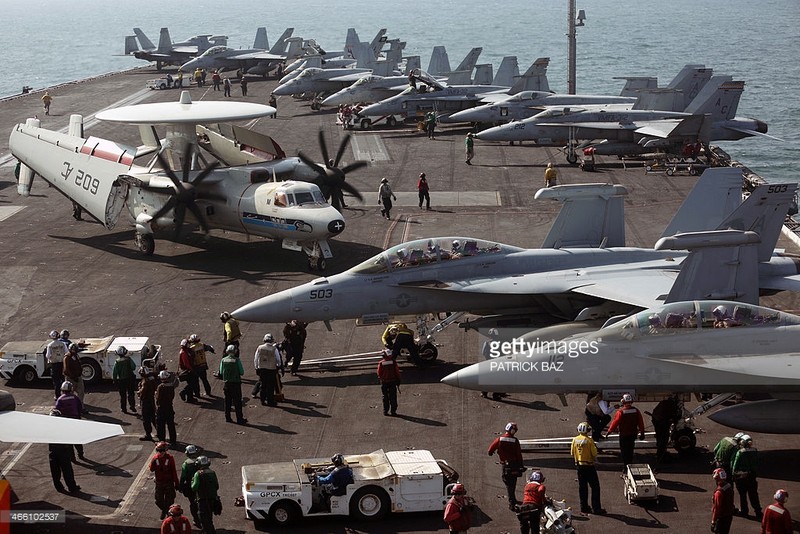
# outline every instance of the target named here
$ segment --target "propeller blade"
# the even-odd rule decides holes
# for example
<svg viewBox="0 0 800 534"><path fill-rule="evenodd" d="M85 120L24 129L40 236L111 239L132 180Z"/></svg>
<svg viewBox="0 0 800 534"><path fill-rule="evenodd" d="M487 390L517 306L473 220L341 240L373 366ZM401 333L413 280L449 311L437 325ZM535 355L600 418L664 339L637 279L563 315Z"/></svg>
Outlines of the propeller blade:
<svg viewBox="0 0 800 534"><path fill-rule="evenodd" d="M189 182L189 174L191 170L192 162L193 148L193 144L187 143L184 151L182 163L182 182Z"/></svg>
<svg viewBox="0 0 800 534"><path fill-rule="evenodd" d="M342 140L335 158L333 166L337 168L350 140L350 134L347 134Z"/></svg>
<svg viewBox="0 0 800 534"><path fill-rule="evenodd" d="M335 189L331 191L330 198L330 202L331 206L341 213L342 209L342 194L340 189Z"/></svg>
<svg viewBox="0 0 800 534"><path fill-rule="evenodd" d="M188 203L187 207L195 217L200 225L204 233L207 234L209 233L209 228L205 216L197 205L197 204L193 202L189 204Z"/></svg>
<svg viewBox="0 0 800 534"><path fill-rule="evenodd" d="M218 161L215 161L210 164L192 181L192 185L196 186L212 174L215 169L220 165Z"/></svg>
<svg viewBox="0 0 800 534"><path fill-rule="evenodd" d="M325 165L325 166L329 168L328 161L329 163L329 157L325 140L323 131L321 129L318 134L319 143Z"/></svg>
<svg viewBox="0 0 800 534"><path fill-rule="evenodd" d="M180 236L180 232L183 226L184 221L185 217L186 205L181 203L178 203L175 209L175 228L173 236L173 240L177 241Z"/></svg>
<svg viewBox="0 0 800 534"><path fill-rule="evenodd" d="M168 162L166 160L161 152L157 153L157 158L162 167L167 175L176 187L176 192L179 192L183 189L180 181L169 166Z"/></svg>
<svg viewBox="0 0 800 534"><path fill-rule="evenodd" d="M154 213L152 219L155 220L161 217L167 212L174 207L177 202L176 196L170 196L169 200L158 210Z"/></svg>
<svg viewBox="0 0 800 534"><path fill-rule="evenodd" d="M368 162L361 160L352 163L348 165L341 169L342 173L347 174L355 170L359 169L363 167L368 166Z"/></svg>
<svg viewBox="0 0 800 534"><path fill-rule="evenodd" d="M348 193L359 200L363 202L363 197L359 191L351 184L347 182L341 182L340 189Z"/></svg>
<svg viewBox="0 0 800 534"><path fill-rule="evenodd" d="M301 151L298 154L299 159L304 163L310 167L321 176L325 176L326 174L325 169L309 158Z"/></svg>

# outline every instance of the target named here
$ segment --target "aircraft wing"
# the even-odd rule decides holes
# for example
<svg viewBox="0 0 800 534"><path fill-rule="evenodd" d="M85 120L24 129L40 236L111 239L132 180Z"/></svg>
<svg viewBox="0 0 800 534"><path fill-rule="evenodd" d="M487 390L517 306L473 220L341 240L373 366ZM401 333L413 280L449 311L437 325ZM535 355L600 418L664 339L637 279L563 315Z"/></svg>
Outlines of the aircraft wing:
<svg viewBox="0 0 800 534"><path fill-rule="evenodd" d="M800 291L800 275L788 275L784 276L779 276L759 277L759 286L766 289L784 291Z"/></svg>
<svg viewBox="0 0 800 534"><path fill-rule="evenodd" d="M226 59L238 61L243 60L277 61L283 61L285 58L285 56L270 53L266 51L260 51L256 52L249 52L228 56Z"/></svg>
<svg viewBox="0 0 800 534"><path fill-rule="evenodd" d="M104 423L16 411L0 412L0 441L11 443L17 442L28 443L87 444L104 439L124 434L122 427L117 424Z"/></svg>
<svg viewBox="0 0 800 534"><path fill-rule="evenodd" d="M664 138L664 139L668 138L683 121L682 119L664 119L662 120L645 122L643 123L637 123L636 133L645 136Z"/></svg>
<svg viewBox="0 0 800 534"><path fill-rule="evenodd" d="M491 294L552 294L572 292L594 297L646 308L662 305L664 297L668 294L677 276L677 268L675 272L661 269L625 269L615 274L609 273L599 276L594 276L590 273L579 271L573 271L538 273L504 278L448 282L435 284L431 283L428 287L442 289L446 291L456 291Z"/></svg>

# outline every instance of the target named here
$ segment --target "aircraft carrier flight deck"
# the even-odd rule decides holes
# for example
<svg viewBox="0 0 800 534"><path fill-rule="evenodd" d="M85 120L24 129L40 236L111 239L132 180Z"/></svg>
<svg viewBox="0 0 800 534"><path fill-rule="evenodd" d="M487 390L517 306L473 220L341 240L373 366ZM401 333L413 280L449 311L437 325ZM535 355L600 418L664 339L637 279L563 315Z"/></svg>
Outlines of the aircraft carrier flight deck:
<svg viewBox="0 0 800 534"><path fill-rule="evenodd" d="M216 349L210 365L217 366L223 349L220 316L260 297L316 279L302 252L283 249L278 242L214 230L207 237L195 229L173 242L170 234L157 236L154 256L143 256L135 247L133 228L123 221L111 232L89 217L75 221L70 201L38 177L28 198L17 194L7 136L15 125L37 114L46 129L67 129L70 113L83 114L87 134L136 146L140 144L137 128L94 120L96 112L123 105L178 100L179 90L146 90L145 81L158 76L153 68L143 68L55 87L50 115L43 115L40 91L0 100L0 345L12 341L46 339L50 330L68 328L74 337L147 336L162 346L168 369L176 371L180 340L195 332ZM497 457L487 455L488 446L510 420L518 423L520 439L572 436L584 416L585 395L569 394L566 407L556 395L513 394L499 400L441 384L439 379L481 358L478 334L452 325L436 336L440 360L427 368L404 363L398 417L383 417L376 373L383 325L357 326L354 321L334 321L330 332L322 322L309 324L304 361L297 376L284 376L285 401L272 408L249 396L255 380L252 354L268 331L280 338L283 324L242 323L244 414L249 424L242 426L224 422L222 381L212 379L213 396L188 405L175 396L178 445L172 452L180 465L186 444L201 446L218 475L224 511L214 519L219 533L281 532L269 522L253 522L233 500L241 494L241 467L246 465L385 450L427 449L456 469L478 508L471 533L505 533L519 530L515 513L509 512ZM311 111L308 101L279 97L277 117L254 120L245 125L271 136L290 157L301 151L316 161L323 161L316 136L321 130L332 153L346 134L353 135L342 163L365 159L370 165L348 175L346 180L363 193L363 203L347 197L344 233L330 241L332 254L324 274L337 274L392 246L412 239L456 235L530 248L540 246L561 204L534 200L549 161L558 167L560 184L605 183L625 185L626 239L629 246L652 247L697 179L687 174L646 173L641 163L600 156L597 172L583 172L557 149L476 141L472 166L464 164L465 125L440 125L432 141L411 125L345 131L336 122L336 109ZM66 524L12 525L12 532L151 533L160 528L159 511L153 501L154 481L147 467L154 450L142 437L141 418L120 413L116 388L108 381L86 389L87 419L122 424L126 435L86 445L86 460L74 465L80 494L57 493L51 482L45 445L0 444L0 468L14 490L14 510L67 510ZM696 450L658 468L660 502L648 506L630 505L624 497L619 453L601 453L598 468L606 516L580 515L574 462L566 451L526 453L525 466L545 472L547 493L573 507L573 526L580 533L708 530L713 489L711 450L720 438L737 432L699 416ZM759 496L766 507L778 487L789 490L788 508L797 518L800 489L800 447L795 436L752 434L759 454ZM346 518L302 518L292 533L447 532L441 513L394 513L378 524ZM47 413L53 401L49 379L31 386L0 384L14 395L18 410ZM231 99L266 104L276 79L252 79L245 98L235 83ZM380 216L377 189L385 176L398 196L389 221ZM762 299L762 305L787 310L800 309L797 295L782 293ZM416 188L419 172L425 172L430 186L431 210L419 209ZM193 101L224 99L208 85L188 88ZM732 533L755 532L760 526L751 518L734 518ZM653 451L637 450L637 460L652 462ZM778 246L797 253L791 241L782 239ZM639 409L651 411L655 403L637 402ZM188 501L180 494L177 499L188 515Z"/></svg>

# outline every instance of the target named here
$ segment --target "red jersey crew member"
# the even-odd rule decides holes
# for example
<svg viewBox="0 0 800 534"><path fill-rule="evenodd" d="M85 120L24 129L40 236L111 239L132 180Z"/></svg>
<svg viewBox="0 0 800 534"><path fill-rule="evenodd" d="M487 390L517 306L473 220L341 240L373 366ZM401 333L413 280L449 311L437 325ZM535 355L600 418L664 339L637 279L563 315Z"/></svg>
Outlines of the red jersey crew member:
<svg viewBox="0 0 800 534"><path fill-rule="evenodd" d="M452 488L451 493L452 497L448 502L445 508L444 515L444 521L447 523L450 534L457 534L468 531L472 521L471 514L474 507L474 503L472 499L466 495L466 490L463 484L457 483Z"/></svg>
<svg viewBox="0 0 800 534"><path fill-rule="evenodd" d="M624 470L633 462L633 458L637 431L638 430L640 440L644 440L644 424L642 414L637 408L632 406L633 400L631 394L625 393L621 400L622 406L616 413L608 429L608 435L618 429L619 433L619 443Z"/></svg>
<svg viewBox="0 0 800 534"><path fill-rule="evenodd" d="M763 516L761 526L761 534L791 534L793 526L792 520L789 511L785 508L785 504L788 499L788 492L783 489L778 489L774 495L775 502L767 507Z"/></svg>
<svg viewBox="0 0 800 534"><path fill-rule="evenodd" d="M175 461L173 456L167 452L168 446L166 442L162 441L156 445L156 455L151 459L149 470L155 474L155 502L161 511L161 515L160 519L164 520L168 513L169 508L175 501L176 493L179 483Z"/></svg>
<svg viewBox="0 0 800 534"><path fill-rule="evenodd" d="M546 489L544 485L545 477L541 471L536 470L532 472L529 478L529 482L525 485L524 492L523 503L516 508L517 515L520 525L520 530L521 534L539 534L541 515L547 503L550 499L546 496Z"/></svg>
<svg viewBox="0 0 800 534"><path fill-rule="evenodd" d="M499 437L494 440L489 447L488 453L491 457L497 451L502 468L502 480L507 489L509 508L512 509L517 503L515 492L517 478L521 477L525 469L523 463L521 447L519 441L515 436L518 429L517 424L513 422L509 422L505 427L505 432Z"/></svg>
<svg viewBox="0 0 800 534"><path fill-rule="evenodd" d="M716 468L712 475L717 485L713 496L712 507L712 512L711 531L717 534L728 534L731 526L734 513L734 492L733 487L727 479L727 474L725 470L721 468Z"/></svg>
<svg viewBox="0 0 800 534"><path fill-rule="evenodd" d="M383 350L383 358L378 365L377 372L381 385L383 405L383 414L386 416L392 415L393 416L397 415L398 402L397 395L401 379L399 367L397 363L392 356L392 352L388 349Z"/></svg>

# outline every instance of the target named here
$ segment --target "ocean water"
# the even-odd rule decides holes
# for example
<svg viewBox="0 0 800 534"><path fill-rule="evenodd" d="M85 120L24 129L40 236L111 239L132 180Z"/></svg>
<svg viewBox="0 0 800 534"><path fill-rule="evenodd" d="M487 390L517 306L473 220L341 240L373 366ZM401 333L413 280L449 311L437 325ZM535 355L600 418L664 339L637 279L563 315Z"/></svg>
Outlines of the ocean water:
<svg viewBox="0 0 800 534"><path fill-rule="evenodd" d="M423 68L427 67L433 45L445 45L453 68L474 45L484 47L479 63L493 63L496 68L504 55L517 55L522 71L538 57L551 57L548 76L552 90L567 90L567 0L505 0L498 2L471 0L341 0L290 2L230 0L138 0L134 3L109 0L0 0L0 12L7 24L0 36L4 77L0 77L0 97L18 94L24 84L38 89L146 64L134 58L122 56L125 36L137 25L157 44L159 28L167 25L175 42L202 33L228 35L230 47L251 47L257 26L265 26L272 40L288 26L296 28L293 35L314 38L327 50L342 49L347 28L355 26L362 41L370 41L379 28L388 28L388 36L406 41L405 55L420 55ZM797 125L800 113L796 88L800 72L797 57L800 46L800 2L795 0L672 0L668 1L578 0L577 8L586 11L585 26L577 29L577 89L579 93L618 94L622 84L613 76L657 76L663 86L687 63L700 63L747 82L737 115L758 118L769 124L769 132L783 141L755 138L721 144L734 157L770 181L797 181L794 169L800 141Z"/></svg>

